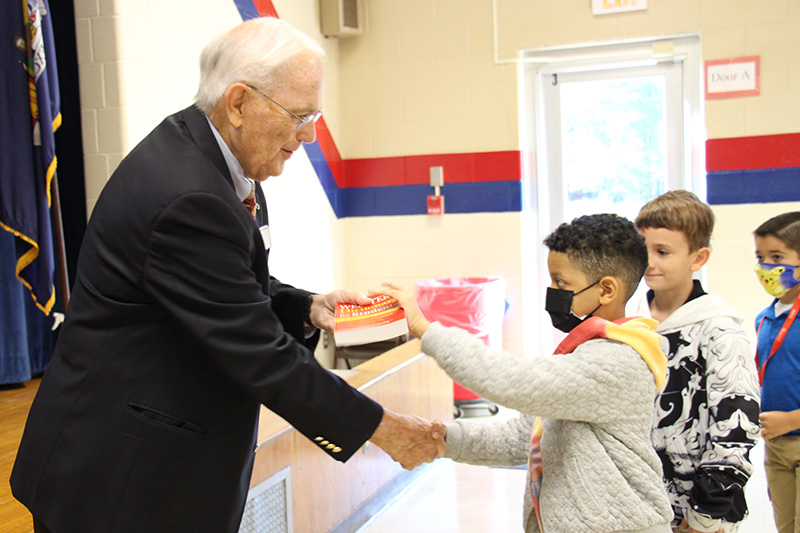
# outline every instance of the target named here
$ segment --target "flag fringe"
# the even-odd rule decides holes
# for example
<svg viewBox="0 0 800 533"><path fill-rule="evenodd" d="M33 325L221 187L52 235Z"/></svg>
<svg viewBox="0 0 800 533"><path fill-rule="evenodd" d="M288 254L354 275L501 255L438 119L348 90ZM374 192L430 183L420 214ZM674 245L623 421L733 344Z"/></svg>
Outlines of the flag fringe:
<svg viewBox="0 0 800 533"><path fill-rule="evenodd" d="M16 277L28 290L36 306L46 314L44 315L49 315L55 303L56 298L54 285L51 285L50 291L50 295L46 303L42 304L37 299L32 286L21 276L21 272L31 264L39 256L39 246L37 242L16 230L0 222L0 227L16 236L32 246L30 250L18 258L16 266Z"/></svg>

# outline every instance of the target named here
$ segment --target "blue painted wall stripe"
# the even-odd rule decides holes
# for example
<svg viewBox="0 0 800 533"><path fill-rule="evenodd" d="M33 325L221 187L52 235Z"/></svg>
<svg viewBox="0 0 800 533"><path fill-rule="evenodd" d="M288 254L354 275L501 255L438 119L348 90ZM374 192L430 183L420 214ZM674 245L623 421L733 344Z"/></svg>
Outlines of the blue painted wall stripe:
<svg viewBox="0 0 800 533"><path fill-rule="evenodd" d="M765 203L800 201L800 167L789 167L787 168L717 171L707 173L707 200L710 205Z"/></svg>
<svg viewBox="0 0 800 533"><path fill-rule="evenodd" d="M338 217L417 215L427 213L427 196L434 193L429 185L405 185L399 186L344 188L338 190L339 199L337 205L343 206L342 211L337 213ZM445 198L445 214L460 213L498 212L521 211L522 181L499 181L497 182L484 182L447 184L440 190Z"/></svg>
<svg viewBox="0 0 800 533"><path fill-rule="evenodd" d="M252 0L234 0L234 4L235 4L241 16L243 21L249 20L255 18L259 18L260 14L258 13L257 9Z"/></svg>
<svg viewBox="0 0 800 533"><path fill-rule="evenodd" d="M335 213L338 219L342 217L343 207L341 204L339 189L329 165L318 142L314 141L303 145L311 163Z"/></svg>
<svg viewBox="0 0 800 533"><path fill-rule="evenodd" d="M412 185L342 188L338 187L327 161L317 141L304 145L307 154L334 211L337 218L352 217L408 215L427 214L427 196L433 193L433 188L427 185ZM503 212L521 211L522 203L522 181L495 181L489 182L455 183L447 184L440 190L445 197L445 213Z"/></svg>

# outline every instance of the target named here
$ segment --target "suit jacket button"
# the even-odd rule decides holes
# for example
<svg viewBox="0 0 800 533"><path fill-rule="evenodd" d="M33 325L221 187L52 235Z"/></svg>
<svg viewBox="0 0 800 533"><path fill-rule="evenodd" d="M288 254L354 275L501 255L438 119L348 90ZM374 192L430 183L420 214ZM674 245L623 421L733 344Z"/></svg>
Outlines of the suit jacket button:
<svg viewBox="0 0 800 533"><path fill-rule="evenodd" d="M332 451L335 453L338 453L342 451L342 448L337 446L335 447L334 447Z"/></svg>

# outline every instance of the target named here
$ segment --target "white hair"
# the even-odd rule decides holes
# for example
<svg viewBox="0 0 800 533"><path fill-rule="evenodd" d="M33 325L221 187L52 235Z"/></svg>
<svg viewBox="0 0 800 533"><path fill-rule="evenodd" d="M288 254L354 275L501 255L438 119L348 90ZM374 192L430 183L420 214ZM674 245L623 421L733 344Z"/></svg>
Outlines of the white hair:
<svg viewBox="0 0 800 533"><path fill-rule="evenodd" d="M270 90L274 81L290 66L291 59L303 52L310 52L320 58L324 58L324 51L315 41L289 24L279 19L271 17L262 17L248 20L210 41L203 49L200 59L200 78L198 91L195 98L197 105L207 114L225 92L230 85L239 82L251 83L266 91Z"/></svg>

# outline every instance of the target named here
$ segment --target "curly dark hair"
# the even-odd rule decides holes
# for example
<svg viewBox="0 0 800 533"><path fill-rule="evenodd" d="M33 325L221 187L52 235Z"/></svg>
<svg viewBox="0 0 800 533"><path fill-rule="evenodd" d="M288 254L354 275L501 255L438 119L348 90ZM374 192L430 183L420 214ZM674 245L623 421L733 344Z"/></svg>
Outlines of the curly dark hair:
<svg viewBox="0 0 800 533"><path fill-rule="evenodd" d="M564 253L574 262L574 266L585 274L590 283L597 282L605 276L611 276L621 281L624 286L626 301L633 295L648 265L648 254L644 239L630 220L615 214L594 214L575 218L569 223L563 223L544 240L544 244L552 251Z"/></svg>

